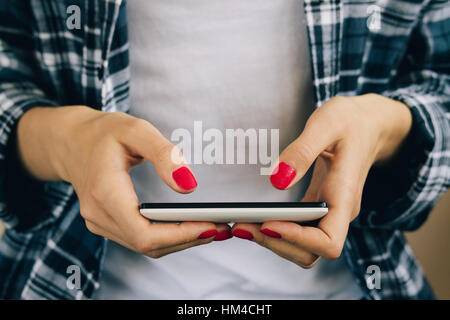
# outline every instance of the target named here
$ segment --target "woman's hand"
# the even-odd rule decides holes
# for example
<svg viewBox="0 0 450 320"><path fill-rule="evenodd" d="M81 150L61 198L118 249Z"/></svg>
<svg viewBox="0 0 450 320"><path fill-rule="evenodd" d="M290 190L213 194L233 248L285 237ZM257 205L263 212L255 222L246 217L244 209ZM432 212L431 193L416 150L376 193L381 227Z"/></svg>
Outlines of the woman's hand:
<svg viewBox="0 0 450 320"><path fill-rule="evenodd" d="M316 160L310 185L302 201L327 201L330 211L319 223L317 227L303 226L290 222L272 221L261 224L237 224L233 226L233 235L254 241L279 255L305 268L312 267L320 256L329 259L337 259L340 255L347 235L349 224L359 214L363 187L369 170L373 164L389 162L409 133L412 122L412 117L408 107L401 103L375 94L370 94L356 97L335 97L316 110L309 119L302 134L283 151L279 158L279 164L270 178L273 185L280 189L289 189L299 181Z"/></svg>
<svg viewBox="0 0 450 320"><path fill-rule="evenodd" d="M160 257L167 254L212 241L217 233L221 232L217 239L224 239L229 229L227 224L218 225L200 222L187 222L179 224L153 224L139 214L139 205L129 173L132 167L146 160L152 162L162 180L176 192L189 193L195 190L197 184L194 176L186 164L182 162L177 164L173 161L174 147L157 129L148 122L122 113L106 113L86 107L34 108L23 115L18 126L18 150L24 166L33 177L43 180L63 180L72 183L80 202L80 210L88 229L92 232L110 239L137 252L153 257Z"/></svg>

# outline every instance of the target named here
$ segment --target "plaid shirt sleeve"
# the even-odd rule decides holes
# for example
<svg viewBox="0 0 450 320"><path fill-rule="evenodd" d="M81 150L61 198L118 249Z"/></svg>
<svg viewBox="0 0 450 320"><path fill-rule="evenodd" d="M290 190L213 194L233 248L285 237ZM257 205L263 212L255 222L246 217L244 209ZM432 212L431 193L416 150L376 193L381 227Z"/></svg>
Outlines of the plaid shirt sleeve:
<svg viewBox="0 0 450 320"><path fill-rule="evenodd" d="M48 210L49 201L45 201L44 193L52 184L35 181L26 175L21 166L17 156L15 131L19 118L28 110L37 106L53 106L57 104L46 96L45 90L37 85L39 81L39 70L36 66L36 59L33 55L36 51L32 37L33 33L30 28L31 20L28 14L29 6L24 5L25 1L15 1L13 6L10 1L0 1L0 8L0 217L7 228L13 228L20 231L29 230L40 227L52 221L52 210Z"/></svg>
<svg viewBox="0 0 450 320"><path fill-rule="evenodd" d="M408 105L413 115L413 124L408 140L393 165L388 168L374 167L369 175L365 188L362 212L355 224L369 227L405 230L413 230L420 227L439 198L450 187L450 23L449 10L436 10L433 6L440 5L439 1L431 2L424 10L420 20L411 35L405 59L399 69L398 79L394 82L395 87L381 94Z"/></svg>

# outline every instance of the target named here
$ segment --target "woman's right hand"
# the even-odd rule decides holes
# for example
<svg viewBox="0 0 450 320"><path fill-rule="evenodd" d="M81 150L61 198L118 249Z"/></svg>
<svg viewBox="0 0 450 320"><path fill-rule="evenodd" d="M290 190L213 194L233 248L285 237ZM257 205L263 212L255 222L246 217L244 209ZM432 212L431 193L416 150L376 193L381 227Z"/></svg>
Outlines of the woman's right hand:
<svg viewBox="0 0 450 320"><path fill-rule="evenodd" d="M139 203L129 173L132 167L147 160L153 164L160 177L170 188L180 193L189 193L195 190L197 184L194 176L185 162L177 163L173 161L174 147L156 128L147 121L119 112L108 113L81 106L69 106L57 108L34 108L24 114L20 120L17 131L18 139L18 151L24 166L33 177L42 180L63 180L72 184L80 201L80 210L88 229L92 232L110 239L137 252L156 258L174 252L210 242L214 240L223 240L230 235L229 227L226 223L217 225L207 222L184 222L179 224L165 223L153 223L139 214Z"/></svg>

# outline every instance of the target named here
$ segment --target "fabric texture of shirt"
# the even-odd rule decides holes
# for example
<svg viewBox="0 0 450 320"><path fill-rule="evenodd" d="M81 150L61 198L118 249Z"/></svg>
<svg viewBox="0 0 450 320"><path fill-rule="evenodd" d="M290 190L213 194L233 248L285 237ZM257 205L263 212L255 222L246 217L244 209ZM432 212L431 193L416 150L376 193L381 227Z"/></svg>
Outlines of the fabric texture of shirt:
<svg viewBox="0 0 450 320"><path fill-rule="evenodd" d="M390 0L369 1L325 0L306 0L304 4L311 56L316 107L337 95L358 95L366 93L377 93L401 101L411 108L413 123L408 144L399 156L400 161L386 168L372 168L365 186L360 215L351 224L342 254L367 298L378 299L426 299L434 297L421 269L403 235L404 231L417 229L422 225L440 196L450 185L450 67L449 58L450 1L428 0L424 1ZM0 5L0 217L7 228L0 243L0 298L45 299L89 299L97 287L106 240L89 232L80 214L77 198L70 184L62 182L40 182L31 180L22 172L15 148L15 127L22 114L35 106L85 105L104 111L127 111L129 107L129 67L126 9L126 0L52 1L1 0ZM67 287L68 267L77 265L81 272L81 287L72 289ZM68 8L77 4L81 17L81 29L67 27ZM372 274L367 270L376 265L381 272L381 287L366 285Z"/></svg>
<svg viewBox="0 0 450 320"><path fill-rule="evenodd" d="M189 195L175 193L167 187L149 161L131 170L132 180L140 202L153 202L300 201L307 185L307 176L290 190L280 191L271 185L268 176L260 173L261 166L269 169L270 165L260 163L261 158L257 155L255 164L249 159L265 146L269 154L276 159L278 150L271 155L270 139L280 139L280 151L297 137L313 109L314 99L308 42L302 0L263 0L253 1L231 0L134 0L129 2L127 11L131 62L130 114L149 121L168 139L179 129L189 131L189 163L200 185ZM94 298L107 299L360 299L363 295L343 257L333 261L322 259L313 269L305 270L253 242L236 238L229 240L196 247L157 259L142 256L111 242L107 244L103 271L98 293ZM223 164L210 163L204 138L209 129L218 130L225 141L227 129L256 132L261 129L267 132L268 142L256 135L258 142L249 137L244 148L239 148L245 155L244 163L225 164L225 159L238 154L237 142L229 149L224 142L215 141ZM195 121L202 126L201 132L194 128Z"/></svg>

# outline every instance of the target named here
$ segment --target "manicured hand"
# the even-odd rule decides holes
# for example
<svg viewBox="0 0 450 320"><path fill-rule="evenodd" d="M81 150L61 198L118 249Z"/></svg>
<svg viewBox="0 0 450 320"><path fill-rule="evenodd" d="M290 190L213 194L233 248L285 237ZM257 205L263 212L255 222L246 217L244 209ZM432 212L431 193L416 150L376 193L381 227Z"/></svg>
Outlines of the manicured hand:
<svg viewBox="0 0 450 320"><path fill-rule="evenodd" d="M18 129L19 153L26 169L36 178L43 180L65 180L73 185L80 202L80 210L88 229L92 232L110 239L128 248L155 258L174 252L210 242L214 240L223 240L229 237L229 226L225 224L216 225L212 223L200 222L186 222L179 224L154 224L140 214L138 200L129 173L132 167L147 160L153 164L161 179L173 190L180 193L189 193L194 191L197 186L196 179L186 163L174 161L174 146L150 123L123 113L108 113L97 111L87 107L62 107L58 108L38 108L30 110L20 119Z"/></svg>
<svg viewBox="0 0 450 320"><path fill-rule="evenodd" d="M335 259L340 256L347 234L350 222L357 217L360 210L362 191L369 170L375 163L385 165L395 156L409 132L412 122L412 117L408 107L402 103L374 94L355 97L335 97L316 110L309 119L302 134L281 153L278 165L269 179L275 188L285 190L295 185L315 162L312 180L303 201L327 201L330 211L319 223L317 227L303 226L290 222L272 221L261 224L237 224L233 226L233 235L254 241L304 268L311 268L320 257Z"/></svg>

